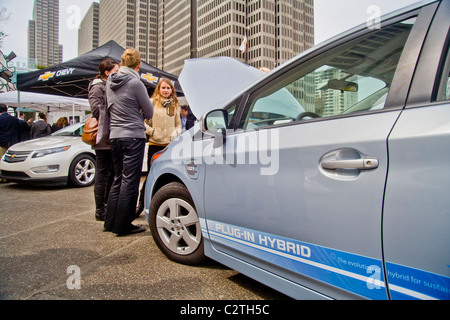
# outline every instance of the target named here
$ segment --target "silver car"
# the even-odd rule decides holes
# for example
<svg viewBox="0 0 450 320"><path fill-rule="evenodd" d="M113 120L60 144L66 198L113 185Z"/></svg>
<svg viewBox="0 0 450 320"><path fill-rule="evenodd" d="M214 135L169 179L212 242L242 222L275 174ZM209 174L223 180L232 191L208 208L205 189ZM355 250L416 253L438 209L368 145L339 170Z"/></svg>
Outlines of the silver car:
<svg viewBox="0 0 450 320"><path fill-rule="evenodd" d="M450 196L450 113L449 50L450 1L427 1L383 17L379 26L363 25L303 53L267 74L228 58L188 60L179 79L194 115L204 114L198 125L182 135L154 158L146 188L146 214L155 242L170 259L187 264L198 264L207 256L296 299L450 299Z"/></svg>

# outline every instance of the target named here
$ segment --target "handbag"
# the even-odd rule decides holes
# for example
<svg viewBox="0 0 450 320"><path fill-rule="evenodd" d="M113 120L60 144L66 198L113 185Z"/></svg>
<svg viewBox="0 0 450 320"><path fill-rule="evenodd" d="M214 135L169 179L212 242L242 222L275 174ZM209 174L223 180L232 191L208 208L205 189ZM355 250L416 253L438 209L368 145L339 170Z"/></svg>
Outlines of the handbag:
<svg viewBox="0 0 450 320"><path fill-rule="evenodd" d="M99 113L99 118L98 122L100 125L98 126L97 139L97 145L104 144L109 144L109 136L110 132L109 127L109 123L110 123L108 111L104 108L100 108Z"/></svg>
<svg viewBox="0 0 450 320"><path fill-rule="evenodd" d="M98 122L96 118L92 116L86 120L83 130L82 137L82 141L87 144L93 146L97 145L96 144L98 128Z"/></svg>

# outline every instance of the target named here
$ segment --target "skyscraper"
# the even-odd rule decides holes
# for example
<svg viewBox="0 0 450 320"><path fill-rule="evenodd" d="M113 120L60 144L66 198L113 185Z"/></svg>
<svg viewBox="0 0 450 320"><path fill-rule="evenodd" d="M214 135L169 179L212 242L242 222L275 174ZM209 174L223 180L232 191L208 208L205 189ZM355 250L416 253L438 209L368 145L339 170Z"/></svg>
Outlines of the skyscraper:
<svg viewBox="0 0 450 320"><path fill-rule="evenodd" d="M100 1L99 26L99 44L100 46L111 40L113 40L123 47L128 48L133 47L139 51L143 60L154 65L156 61L156 16L158 0L104 0Z"/></svg>
<svg viewBox="0 0 450 320"><path fill-rule="evenodd" d="M85 16L81 22L78 32L78 55L81 55L94 49L96 49L99 45L99 3L93 2L87 12Z"/></svg>
<svg viewBox="0 0 450 320"><path fill-rule="evenodd" d="M159 50L157 62L158 67L175 74L180 74L185 60L191 57L191 17L190 13L192 2L197 4L197 18L198 42L196 46L199 57L229 56L247 63L255 67L265 67L271 69L275 67L314 45L314 10L313 0L195 0L159 0L158 5L158 46ZM244 51L239 49L245 37L247 41Z"/></svg>
<svg viewBox="0 0 450 320"><path fill-rule="evenodd" d="M35 0L33 11L33 19L29 20L28 31L28 55L29 65L36 67L41 66L45 67L60 63L63 61L63 47L59 43L59 0Z"/></svg>
<svg viewBox="0 0 450 320"><path fill-rule="evenodd" d="M133 47L139 51L143 60L170 73L179 74L184 66L184 60L191 58L194 52L199 57L230 56L258 68L263 67L271 69L275 67L314 45L314 0L100 0L99 46L113 39L124 48ZM248 41L245 48L240 48L244 38Z"/></svg>

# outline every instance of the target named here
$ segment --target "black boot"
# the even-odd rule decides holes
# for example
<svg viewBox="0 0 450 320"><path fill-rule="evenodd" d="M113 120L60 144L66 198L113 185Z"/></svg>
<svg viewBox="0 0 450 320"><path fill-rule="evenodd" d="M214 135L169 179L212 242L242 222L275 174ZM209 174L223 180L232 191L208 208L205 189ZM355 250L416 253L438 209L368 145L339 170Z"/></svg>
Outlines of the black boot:
<svg viewBox="0 0 450 320"><path fill-rule="evenodd" d="M106 213L106 209L107 208L104 207L96 209L95 217L97 221L105 221Z"/></svg>
<svg viewBox="0 0 450 320"><path fill-rule="evenodd" d="M144 209L144 202L140 200L139 199L138 205L136 209L135 215L135 219L139 217Z"/></svg>

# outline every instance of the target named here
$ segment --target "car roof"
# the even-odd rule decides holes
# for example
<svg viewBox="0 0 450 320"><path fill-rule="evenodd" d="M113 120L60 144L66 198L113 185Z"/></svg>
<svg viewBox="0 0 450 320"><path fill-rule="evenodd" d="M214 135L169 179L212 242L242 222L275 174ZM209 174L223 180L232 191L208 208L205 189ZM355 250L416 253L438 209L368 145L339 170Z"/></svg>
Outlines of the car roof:
<svg viewBox="0 0 450 320"><path fill-rule="evenodd" d="M319 49L339 40L347 37L363 29L367 28L367 23L362 23L349 29L326 40L306 50L292 58L273 70L271 71L275 71L282 67L284 67L289 64L294 63L298 60L314 51L319 50ZM418 9L429 4L442 1L443 0L423 0L415 3L402 8L391 12L381 16L380 21L384 21L392 18Z"/></svg>

